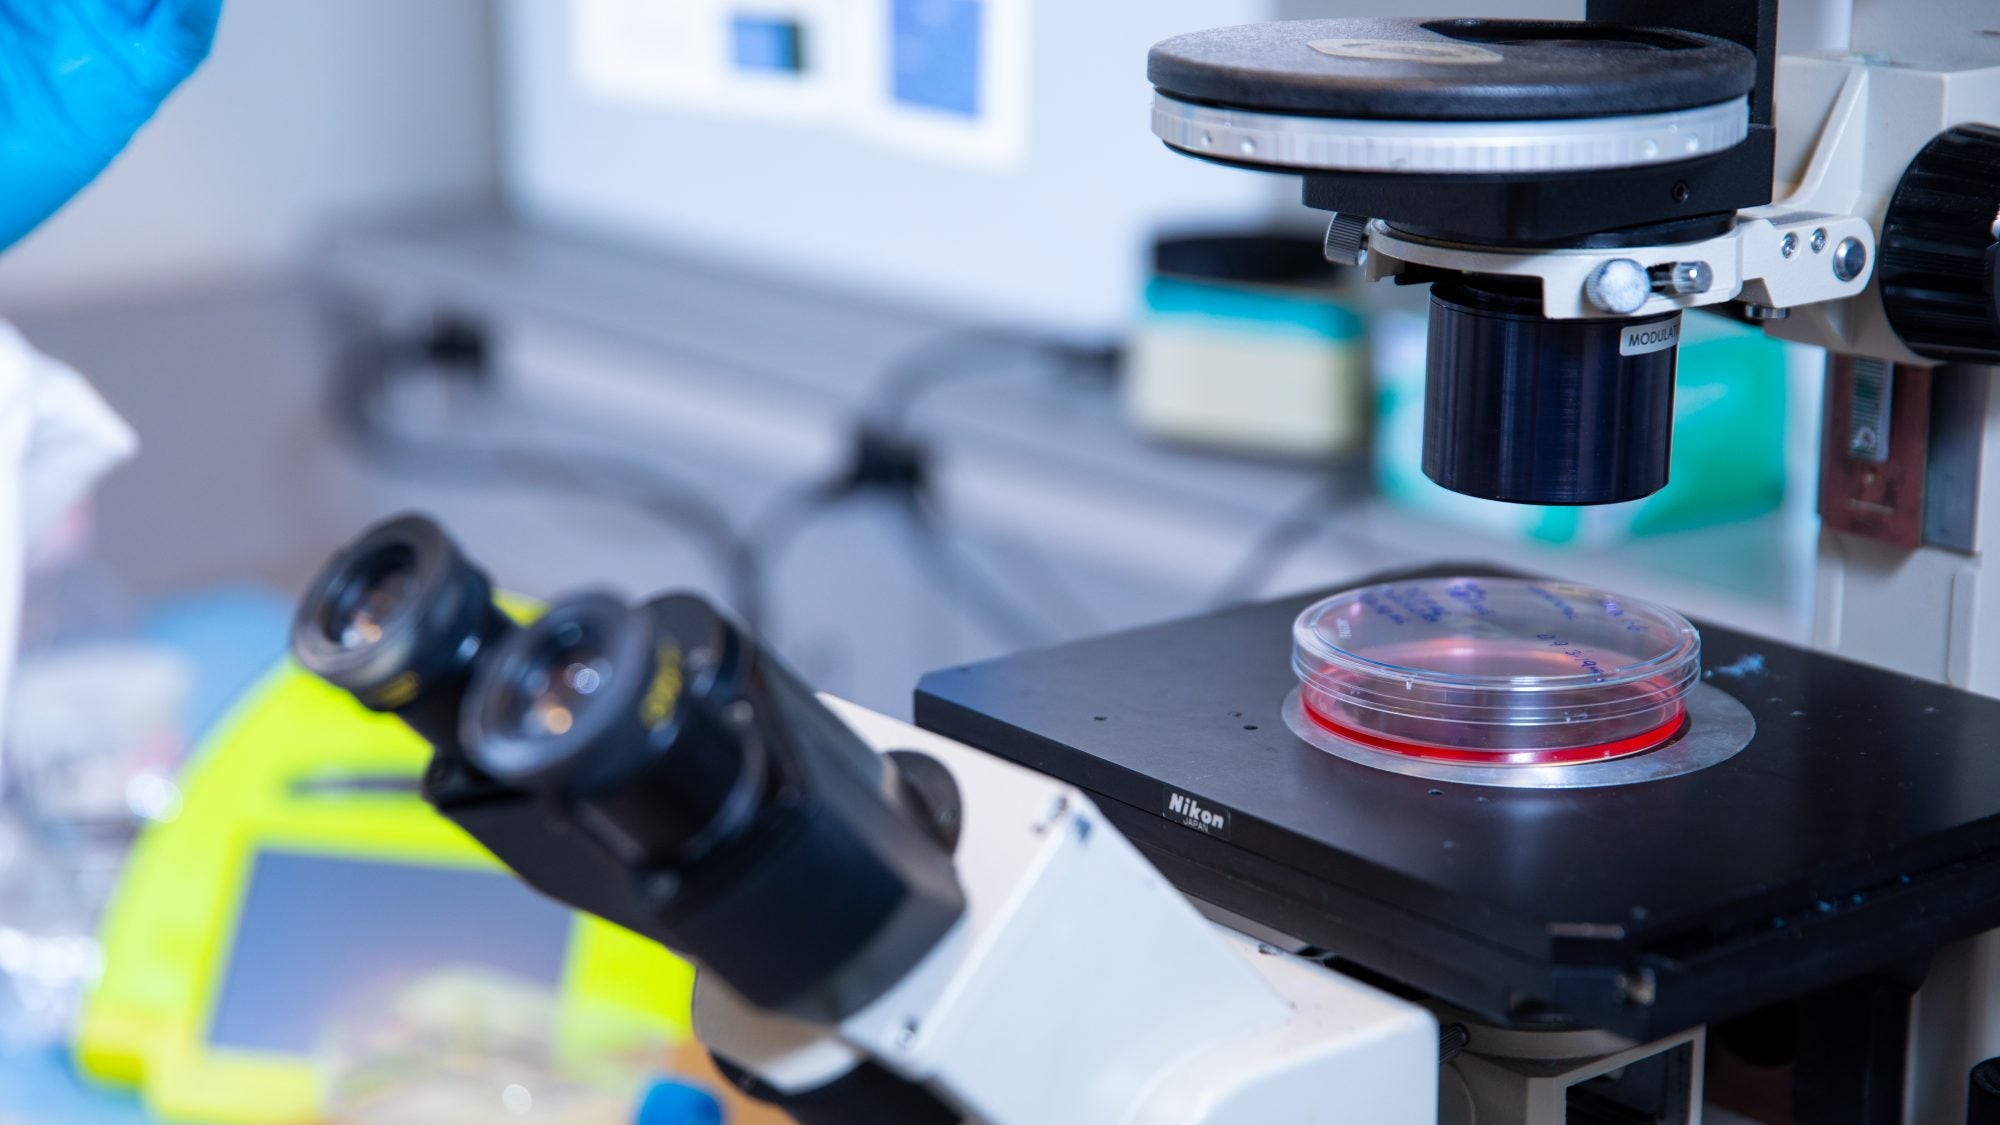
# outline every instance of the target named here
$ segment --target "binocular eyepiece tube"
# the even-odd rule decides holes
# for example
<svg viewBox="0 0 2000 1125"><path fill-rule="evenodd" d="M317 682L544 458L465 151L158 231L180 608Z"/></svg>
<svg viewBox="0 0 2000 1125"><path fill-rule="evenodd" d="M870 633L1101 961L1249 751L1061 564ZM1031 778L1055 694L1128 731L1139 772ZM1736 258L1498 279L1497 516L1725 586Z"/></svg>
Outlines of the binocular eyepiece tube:
<svg viewBox="0 0 2000 1125"><path fill-rule="evenodd" d="M673 593L635 605L599 592L563 599L528 624L517 624L496 604L491 582L433 522L407 515L379 524L337 553L310 588L294 619L293 652L303 666L375 710L397 714L435 749L423 795L541 892L660 941L713 973L752 1004L808 1019L836 1021L865 1006L908 972L956 923L966 905L939 816L934 770L919 793L750 637L698 597Z"/></svg>
<svg viewBox="0 0 2000 1125"><path fill-rule="evenodd" d="M457 739L459 709L476 660L518 629L495 603L490 579L467 559L436 524L417 516L400 516L374 526L331 558L300 601L291 630L293 655L307 670L350 693L369 709L395 713L448 758L463 758Z"/></svg>

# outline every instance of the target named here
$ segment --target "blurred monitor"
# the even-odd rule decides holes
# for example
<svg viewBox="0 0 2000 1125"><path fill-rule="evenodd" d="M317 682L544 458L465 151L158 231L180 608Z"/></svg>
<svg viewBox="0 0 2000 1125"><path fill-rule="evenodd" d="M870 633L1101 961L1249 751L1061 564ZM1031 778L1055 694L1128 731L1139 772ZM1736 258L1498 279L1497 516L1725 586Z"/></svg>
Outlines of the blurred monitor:
<svg viewBox="0 0 2000 1125"><path fill-rule="evenodd" d="M860 294L911 300L969 318L1031 324L1085 337L1115 333L1131 313L1149 240L1161 226L1259 221L1297 194L1296 182L1203 164L1170 154L1150 134L1145 55L1152 42L1189 29L1276 17L1276 0L508 0L502 21L507 177L512 203L535 220L718 258Z"/></svg>
<svg viewBox="0 0 2000 1125"><path fill-rule="evenodd" d="M383 1001L430 974L451 968L473 967L559 989L572 934L573 914L535 893L507 872L386 862L346 856L266 850L256 855L208 1033L209 1044L219 1048L310 1056L336 1018L358 1003Z"/></svg>

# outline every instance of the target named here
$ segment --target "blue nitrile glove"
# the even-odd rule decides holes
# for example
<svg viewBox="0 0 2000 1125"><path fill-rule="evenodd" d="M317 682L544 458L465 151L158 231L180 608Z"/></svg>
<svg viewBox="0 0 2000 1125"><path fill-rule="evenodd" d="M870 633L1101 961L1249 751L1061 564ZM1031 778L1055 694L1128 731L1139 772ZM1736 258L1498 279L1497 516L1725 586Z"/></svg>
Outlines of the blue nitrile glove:
<svg viewBox="0 0 2000 1125"><path fill-rule="evenodd" d="M674 1079L666 1079L658 1082L649 1089L636 1116L636 1125L722 1125L724 1117L720 1104L709 1094L698 1087Z"/></svg>
<svg viewBox="0 0 2000 1125"><path fill-rule="evenodd" d="M56 211L110 162L169 94L208 55L223 0L0 0L0 248L11 245Z"/></svg>

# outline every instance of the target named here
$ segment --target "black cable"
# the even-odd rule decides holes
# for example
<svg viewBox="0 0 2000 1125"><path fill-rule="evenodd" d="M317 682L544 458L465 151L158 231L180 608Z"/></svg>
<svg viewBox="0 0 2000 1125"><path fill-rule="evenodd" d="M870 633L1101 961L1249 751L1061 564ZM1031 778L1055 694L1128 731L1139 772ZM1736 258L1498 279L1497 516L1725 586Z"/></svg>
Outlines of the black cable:
<svg viewBox="0 0 2000 1125"><path fill-rule="evenodd" d="M583 494L620 503L695 538L716 563L726 585L729 602L746 621L762 616L763 585L756 572L756 554L743 548L727 515L691 488L649 462L586 450L544 450L526 446L465 446L409 436L384 417L383 398L398 380L423 369L476 381L488 378L484 334L475 326L446 317L424 333L398 337L370 331L350 332L335 372L333 410L339 431L377 459L388 461L403 470L488 484L498 477L523 486Z"/></svg>
<svg viewBox="0 0 2000 1125"><path fill-rule="evenodd" d="M740 573L767 576L775 574L779 562L792 543L817 517L842 503L849 494L844 481L812 481L785 488L769 501L752 520L738 542L740 561L737 568ZM751 633L771 640L769 613L776 591L761 588L751 599L751 608L743 612L744 624Z"/></svg>
<svg viewBox="0 0 2000 1125"><path fill-rule="evenodd" d="M969 327L950 330L929 338L895 356L880 375L861 408L859 425L898 435L907 433L910 413L921 398L938 387L985 370L979 361L1018 355L1029 340L1005 329L990 327Z"/></svg>
<svg viewBox="0 0 2000 1125"><path fill-rule="evenodd" d="M1035 601L1056 619L1065 622L1067 632L1091 634L1106 631L1099 612L1070 588L1057 563L1035 544L1017 536L1009 545L1008 562L1010 571L1018 573L1025 567L1035 572L1031 583Z"/></svg>
<svg viewBox="0 0 2000 1125"><path fill-rule="evenodd" d="M350 330L335 373L333 411L341 432L374 456L406 470L486 484L500 477L520 485L584 494L624 504L695 537L714 559L729 588L729 600L750 631L769 636L770 594L765 579L797 536L819 515L869 490L896 493L909 524L914 559L940 591L956 599L995 636L1022 646L1047 642L1056 632L1034 611L954 553L942 510L927 477L927 453L910 432L912 410L923 397L942 385L989 371L992 362L1026 354L1057 358L1059 374L1109 369L1113 354L1060 346L1012 330L976 327L946 333L905 352L887 368L856 421L854 461L832 477L783 490L738 534L728 517L699 493L649 463L587 450L545 450L522 446L469 446L410 436L386 418L383 399L399 380L424 369L473 382L490 378L484 333L477 324L445 316L423 332L392 335L366 329ZM1081 604L1062 593L1067 615L1088 622ZM1045 559L1036 556L1048 590L1058 591Z"/></svg>
<svg viewBox="0 0 2000 1125"><path fill-rule="evenodd" d="M1054 641L1059 631L1036 620L1041 615L1012 599L1003 586L995 582L953 552L950 531L937 498L926 489L909 495L903 507L911 534L915 558L939 592L963 605L995 638L1015 648L1037 647Z"/></svg>
<svg viewBox="0 0 2000 1125"><path fill-rule="evenodd" d="M890 500L906 523L913 561L939 592L961 604L995 636L1023 647L1047 642L1051 633L1037 618L953 557L938 505L925 474L925 458L920 448L897 446L873 436L861 438L854 462L831 478L786 488L766 504L743 539L745 549L756 555L759 573L771 573L798 536L816 519L840 507L871 496ZM753 629L767 622L751 622Z"/></svg>
<svg viewBox="0 0 2000 1125"><path fill-rule="evenodd" d="M974 327L943 335L916 349L892 365L871 398L872 408L865 416L868 424L891 435L908 435L911 414L922 398L943 385L984 370L978 363L968 362L951 367L938 366L955 352L969 347L975 355L982 349L998 360L1033 355L1052 362L1049 373L1059 378L1093 378L1108 380L1115 372L1121 351L1116 347L1082 347L1001 327ZM1032 601L1053 611L1073 629L1090 633L1100 629L1100 617L1068 588L1053 561L1032 541L1016 536L1010 572L1018 573L1024 563L1037 571ZM939 509L935 490L928 491L934 515ZM1013 601L1001 596L1000 603Z"/></svg>
<svg viewBox="0 0 2000 1125"><path fill-rule="evenodd" d="M999 327L975 327L944 334L908 352L889 367L864 408L862 425L878 437L888 435L887 440L913 443L911 415L924 397L941 387L964 378L985 373L988 367L978 362L982 351L990 361L1036 355L1053 362L1052 373L1060 377L1090 372L1108 373L1116 368L1117 350L1077 347ZM1058 613L1083 632L1096 631L1100 618L1068 590L1050 559L1033 544L1016 537L1016 572L1024 561L1038 572L1033 601L1052 604ZM990 600L985 612L990 615L994 604ZM1013 601L1002 597L997 605Z"/></svg>
<svg viewBox="0 0 2000 1125"><path fill-rule="evenodd" d="M1211 608L1226 608L1254 599L1275 577L1287 561L1322 532L1334 506L1355 493L1354 481L1336 474L1328 478L1309 492L1306 497L1266 529L1209 599Z"/></svg>
<svg viewBox="0 0 2000 1125"><path fill-rule="evenodd" d="M1025 645L1047 643L1057 632L995 582L979 574L954 555L929 474L929 453L912 431L911 413L924 396L947 384L988 372L994 361L1027 356L1056 357L1060 373L1110 368L1111 353L1067 347L1005 328L975 327L951 331L927 340L892 360L858 413L851 461L829 478L788 489L766 505L742 540L764 576L776 574L781 557L799 533L822 514L866 492L896 494L909 518L913 557L944 594L962 599L968 611L997 637ZM1071 619L1089 623L1089 614L1051 582L1046 561L1037 559L1045 578L1043 600L1067 602ZM769 593L757 601L768 612Z"/></svg>

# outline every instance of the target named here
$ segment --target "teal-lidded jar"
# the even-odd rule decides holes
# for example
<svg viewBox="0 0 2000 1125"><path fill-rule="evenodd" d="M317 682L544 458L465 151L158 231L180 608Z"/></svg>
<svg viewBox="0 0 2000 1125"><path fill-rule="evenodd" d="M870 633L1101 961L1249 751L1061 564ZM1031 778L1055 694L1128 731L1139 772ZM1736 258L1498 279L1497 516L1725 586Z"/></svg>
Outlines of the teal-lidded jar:
<svg viewBox="0 0 2000 1125"><path fill-rule="evenodd" d="M1355 454L1364 449L1370 421L1369 362L1363 318L1344 302L1343 271L1327 262L1319 239L1284 232L1164 237L1155 244L1152 269L1126 354L1123 384L1127 412L1141 432L1169 441L1286 458L1315 459Z"/></svg>

